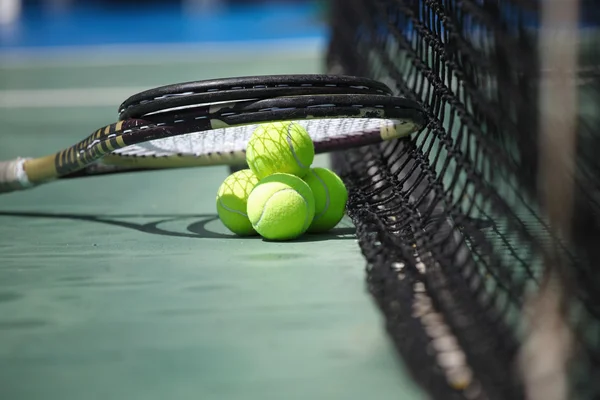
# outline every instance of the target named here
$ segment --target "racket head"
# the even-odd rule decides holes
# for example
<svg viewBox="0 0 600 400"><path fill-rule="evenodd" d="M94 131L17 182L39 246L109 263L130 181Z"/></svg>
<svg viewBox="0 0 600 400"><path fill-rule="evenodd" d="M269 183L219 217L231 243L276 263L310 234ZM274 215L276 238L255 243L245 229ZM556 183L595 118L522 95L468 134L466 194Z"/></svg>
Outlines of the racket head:
<svg viewBox="0 0 600 400"><path fill-rule="evenodd" d="M319 153L366 145L409 135L424 127L425 115L418 104L404 98L378 95L329 95L298 96L198 105L192 98L186 106L163 110L135 118L123 120L99 130L81 142L55 156L54 169L60 179L86 168L90 174L99 172L97 164L90 170L92 163L125 168L166 168L217 165L236 165L245 161L245 148L254 129L261 123L277 121L288 121L303 122ZM40 168L47 171L48 159Z"/></svg>
<svg viewBox="0 0 600 400"><path fill-rule="evenodd" d="M104 157L102 162L107 165L134 168L161 168L218 165L240 165L245 163L245 149L250 137L260 122L283 121L293 121L304 127L313 140L316 154L376 143L407 136L423 128L425 118L421 107L414 101L389 95L389 89L381 83L361 78L312 75L308 79L298 75L270 77L266 83L258 77L225 79L215 82L189 83L151 90L131 98L123 103L128 115L154 124L175 127L169 129L185 129L188 133L135 144L115 151ZM214 104L204 102L215 93L221 95L234 89L242 93L255 90L257 86L272 98L232 101ZM340 89L346 93L322 94L321 89L328 89L327 85L336 90ZM313 92L309 95L297 94L306 89ZM281 88L287 91L288 96L279 96ZM169 97L176 92L178 97ZM166 95L158 100L157 95Z"/></svg>

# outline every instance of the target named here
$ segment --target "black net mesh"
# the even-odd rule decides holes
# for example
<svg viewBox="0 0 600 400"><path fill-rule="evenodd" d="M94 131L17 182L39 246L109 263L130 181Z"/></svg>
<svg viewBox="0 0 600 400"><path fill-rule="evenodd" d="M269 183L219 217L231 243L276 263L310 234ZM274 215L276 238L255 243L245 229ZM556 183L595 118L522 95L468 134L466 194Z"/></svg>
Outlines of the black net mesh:
<svg viewBox="0 0 600 400"><path fill-rule="evenodd" d="M545 203L538 193L540 78L549 71L540 61L541 1L525 0L333 0L331 6L331 39L328 54L328 72L370 77L388 84L396 93L420 101L432 114L428 128L414 137L333 155L333 165L348 185L350 195L348 211L357 228L360 245L367 260L368 287L385 316L388 333L418 383L435 399L524 399L529 390L520 364L527 331L528 300L538 293L547 271L546 259L559 256L566 273L561 276L566 296L562 309L574 344L569 349L567 376L570 399L600 397L600 277L595 266L600 254L600 147L597 142L600 119L600 45L595 32L599 6L593 1L582 3L578 66L575 77L578 89L576 171L571 241L560 241L545 216ZM556 348L565 342L557 329L547 347ZM548 388L562 376L549 374ZM559 31L555 44L562 45ZM561 364L550 358L545 363Z"/></svg>

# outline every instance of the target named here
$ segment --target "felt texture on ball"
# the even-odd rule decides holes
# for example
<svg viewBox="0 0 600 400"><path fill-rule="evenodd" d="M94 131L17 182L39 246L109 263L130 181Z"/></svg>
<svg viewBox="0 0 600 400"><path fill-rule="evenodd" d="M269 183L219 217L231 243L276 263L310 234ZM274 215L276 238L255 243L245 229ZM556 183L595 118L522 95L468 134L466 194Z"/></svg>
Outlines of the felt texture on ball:
<svg viewBox="0 0 600 400"><path fill-rule="evenodd" d="M343 217L345 213L348 196L347 189L339 176L329 169L317 167L311 169L304 179L312 190L315 201L315 215L312 222L307 231L311 233L325 232L335 227Z"/></svg>
<svg viewBox="0 0 600 400"><path fill-rule="evenodd" d="M244 169L233 173L227 177L218 189L216 200L218 216L225 226L234 233L242 236L255 235L256 233L247 215L247 205L248 197L259 181L255 174L249 169Z"/></svg>
<svg viewBox="0 0 600 400"><path fill-rule="evenodd" d="M315 203L313 194L307 183L295 175L279 173L275 173L261 180L250 194L247 207L248 215L254 229L265 239L282 241L295 239L305 233L313 219L315 210Z"/></svg>
<svg viewBox="0 0 600 400"><path fill-rule="evenodd" d="M307 174L315 156L314 144L307 131L299 124L292 122L275 122L262 124L255 130L249 140L246 150L246 160L249 167L260 180L274 173L287 173L302 177Z"/></svg>

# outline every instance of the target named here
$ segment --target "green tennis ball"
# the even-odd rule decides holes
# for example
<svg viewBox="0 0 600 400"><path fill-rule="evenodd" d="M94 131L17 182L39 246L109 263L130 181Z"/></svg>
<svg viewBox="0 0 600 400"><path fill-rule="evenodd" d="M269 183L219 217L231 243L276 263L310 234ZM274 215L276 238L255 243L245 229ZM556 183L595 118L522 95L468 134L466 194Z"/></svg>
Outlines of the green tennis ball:
<svg viewBox="0 0 600 400"><path fill-rule="evenodd" d="M302 126L293 122L274 122L260 125L253 133L248 143L246 151L246 160L249 167L260 180L274 173L287 173L302 177L307 174L315 156L314 145L310 136Z"/></svg>
<svg viewBox="0 0 600 400"><path fill-rule="evenodd" d="M304 178L314 194L315 202L315 215L313 220L307 231L313 233L328 231L335 227L340 221L344 215L348 198L348 192L341 178L332 171L326 168L312 168Z"/></svg>
<svg viewBox="0 0 600 400"><path fill-rule="evenodd" d="M263 238L271 240L289 240L299 237L307 230L314 216L315 204L313 193L307 183L297 176L289 174L275 173L261 180L251 193L248 199L248 216L253 227Z"/></svg>
<svg viewBox="0 0 600 400"><path fill-rule="evenodd" d="M248 197L258 182L256 175L250 169L242 169L228 176L221 185L218 190L216 200L218 216L225 226L232 232L242 236L252 235L256 233L247 215L247 203Z"/></svg>

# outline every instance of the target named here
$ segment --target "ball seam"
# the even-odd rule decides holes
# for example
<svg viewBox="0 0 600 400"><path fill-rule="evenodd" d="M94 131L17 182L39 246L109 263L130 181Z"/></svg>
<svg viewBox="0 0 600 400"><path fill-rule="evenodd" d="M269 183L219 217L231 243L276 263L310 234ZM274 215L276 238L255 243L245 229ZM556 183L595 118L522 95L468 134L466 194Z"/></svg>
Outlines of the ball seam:
<svg viewBox="0 0 600 400"><path fill-rule="evenodd" d="M299 195L303 200L307 209L303 226L303 230L307 229L308 225L310 224L308 220L309 216L308 208L309 210L308 202L305 197L296 190L292 188L285 188L276 192L271 194L271 195L263 205L260 216L257 221L253 224L256 228L260 229L259 225L267 207L267 203L276 195L286 191L292 191Z"/></svg>
<svg viewBox="0 0 600 400"><path fill-rule="evenodd" d="M224 204L223 203L222 199L219 199L219 203L221 207L222 207L227 211L241 215L241 216L248 217L246 213L244 213L241 211L230 208Z"/></svg>
<svg viewBox="0 0 600 400"><path fill-rule="evenodd" d="M290 130L294 123L290 123L287 128L286 139L290 148L292 155L294 158L296 162L300 167L305 169L309 168L303 164L296 153L293 145L292 136Z"/></svg>

